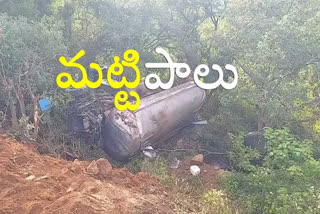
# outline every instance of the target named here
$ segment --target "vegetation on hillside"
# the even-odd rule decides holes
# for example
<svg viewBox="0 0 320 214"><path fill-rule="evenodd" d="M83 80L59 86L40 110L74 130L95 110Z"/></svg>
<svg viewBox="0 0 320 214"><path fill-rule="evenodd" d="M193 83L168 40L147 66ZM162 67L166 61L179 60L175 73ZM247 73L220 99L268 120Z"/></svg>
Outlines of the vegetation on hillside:
<svg viewBox="0 0 320 214"><path fill-rule="evenodd" d="M216 212L225 213L233 213L234 201L246 213L320 213L320 25L320 0L138 0L1 0L0 5L0 127L22 141L37 141L45 152L60 154L68 147L73 147L82 154L80 158L90 158L102 155L98 151L71 138L65 126L66 108L72 97L64 90L57 87L55 77L66 69L58 62L60 55L70 59L83 48L87 53L79 62L86 67L93 62L103 65L111 65L114 55L122 55L126 49L136 49L140 54L140 67L143 78L149 73L143 65L147 62L154 62L160 58L154 51L156 47L161 46L169 52L175 62L186 62L193 70L200 64L218 64L222 67L227 64L232 64L238 69L239 81L237 86L234 90L215 89L208 92L207 101L198 118L208 120L209 124L197 133L202 149L210 152L223 151L228 152L232 170L221 179L221 190L211 190L202 197L202 204L215 207ZM264 131L268 150L265 157L242 144L244 134L252 131ZM161 178L167 178L162 161L157 161L154 166L144 163L137 171L155 171ZM38 100L48 97L53 107L47 112L41 112L38 106ZM217 76L211 75L204 80L212 83Z"/></svg>

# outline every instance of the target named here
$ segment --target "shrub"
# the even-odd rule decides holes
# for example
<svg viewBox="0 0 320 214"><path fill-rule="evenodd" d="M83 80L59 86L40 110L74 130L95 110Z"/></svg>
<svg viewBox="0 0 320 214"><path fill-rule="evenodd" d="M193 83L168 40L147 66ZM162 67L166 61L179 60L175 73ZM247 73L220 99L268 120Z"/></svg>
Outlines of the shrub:
<svg viewBox="0 0 320 214"><path fill-rule="evenodd" d="M232 207L231 202L227 199L225 194L222 191L218 190L212 189L207 192L208 193L203 194L202 198L201 200L203 204L202 209L207 211L203 212L206 213L225 214L232 214L239 213L234 209Z"/></svg>
<svg viewBox="0 0 320 214"><path fill-rule="evenodd" d="M33 123L30 122L28 117L26 116L22 116L18 121L18 123L12 126L9 133L12 137L20 141L31 141L33 140L32 131L34 128L34 127Z"/></svg>
<svg viewBox="0 0 320 214"><path fill-rule="evenodd" d="M297 214L301 213L320 213L320 162L313 158L312 147L312 142L308 140L300 141L290 134L287 128L278 130L268 129L265 132L265 137L268 148L268 151L262 162L261 166L253 166L250 162L253 156L241 150L238 152L234 149L230 156L238 168L243 169L250 169L245 172L231 172L224 180L223 184L227 189L229 194L239 199L250 213L269 213L280 214L293 213ZM239 145L239 140L235 140L235 148L244 148Z"/></svg>

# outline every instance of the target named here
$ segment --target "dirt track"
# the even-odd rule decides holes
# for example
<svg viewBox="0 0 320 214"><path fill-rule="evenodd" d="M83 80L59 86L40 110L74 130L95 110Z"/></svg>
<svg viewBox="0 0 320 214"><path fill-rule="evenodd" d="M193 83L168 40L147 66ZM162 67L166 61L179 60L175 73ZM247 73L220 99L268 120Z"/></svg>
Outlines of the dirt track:
<svg viewBox="0 0 320 214"><path fill-rule="evenodd" d="M34 214L45 213L60 214L75 213L79 214L104 213L173 213L170 200L165 188L161 186L158 180L149 176L144 173L132 174L126 169L113 169L107 176L87 174L86 169L90 162L81 161L76 165L72 162L53 158L48 156L43 156L30 146L21 144L8 138L4 135L0 135L0 214Z"/></svg>

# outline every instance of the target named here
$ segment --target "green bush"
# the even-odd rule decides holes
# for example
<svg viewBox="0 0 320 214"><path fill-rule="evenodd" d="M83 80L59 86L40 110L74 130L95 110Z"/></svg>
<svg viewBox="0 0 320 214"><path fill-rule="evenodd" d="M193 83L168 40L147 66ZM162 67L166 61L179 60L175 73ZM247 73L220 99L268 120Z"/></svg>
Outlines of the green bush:
<svg viewBox="0 0 320 214"><path fill-rule="evenodd" d="M32 135L32 131L34 128L34 127L33 123L30 122L28 117L26 116L22 116L18 121L18 123L12 126L9 133L12 137L20 141L30 141L34 140Z"/></svg>
<svg viewBox="0 0 320 214"><path fill-rule="evenodd" d="M166 160L162 157L161 156L157 156L154 160L151 160L147 158L146 159L142 153L141 154L133 158L129 163L122 166L128 168L130 172L135 174L139 172L145 172L160 179L161 181L165 183L169 183L173 181L173 177L167 166L168 165Z"/></svg>
<svg viewBox="0 0 320 214"><path fill-rule="evenodd" d="M247 213L269 213L280 214L293 213L297 214L301 213L320 213L320 162L314 159L312 151L312 142L308 140L300 141L290 134L288 129L281 129L277 130L267 129L264 135L267 143L268 151L260 166L254 166L250 161L257 156L244 151L244 147L240 146L239 143L241 138L236 138L234 144L236 149L241 148L239 151L235 150L232 151L230 157L232 161L238 169L246 169L246 172L240 171L235 171L229 174L224 178L222 183L226 188L231 196L239 199L247 210Z"/></svg>
<svg viewBox="0 0 320 214"><path fill-rule="evenodd" d="M259 152L249 147L247 147L243 144L244 138L243 134L238 135L240 136L231 135L232 143L231 151L228 156L231 162L231 163L235 169L245 171L250 171L248 172L255 170L255 166L252 163L260 158L260 156Z"/></svg>
<svg viewBox="0 0 320 214"><path fill-rule="evenodd" d="M232 204L231 203L223 192L219 190L212 189L207 192L208 193L203 194L202 198L201 200L203 204L202 209L206 211L203 213L207 213L226 214L234 214L238 213L238 211L232 208Z"/></svg>

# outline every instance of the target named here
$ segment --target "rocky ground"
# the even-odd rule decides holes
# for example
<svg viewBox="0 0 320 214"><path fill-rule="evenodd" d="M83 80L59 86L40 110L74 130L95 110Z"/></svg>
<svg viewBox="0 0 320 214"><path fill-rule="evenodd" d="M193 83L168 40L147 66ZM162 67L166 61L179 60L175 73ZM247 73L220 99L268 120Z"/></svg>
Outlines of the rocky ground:
<svg viewBox="0 0 320 214"><path fill-rule="evenodd" d="M36 148L31 144L23 144L9 138L4 134L0 134L0 214L62 214L75 213L79 214L112 213L184 213L187 211L177 210L181 203L185 203L184 209L189 210L187 213L198 213L198 195L186 195L189 199L185 201L179 195L177 186L164 185L156 178L142 172L135 174L130 173L127 168L114 169L107 159L101 159L90 162L77 160L69 161L45 155L40 155ZM223 172L219 167L204 163L202 155L198 155L195 163L192 159L192 155L180 161L179 168L170 170L177 182L182 184L196 178L200 185L201 193L216 187L217 181L217 175ZM202 171L198 177L193 177L190 172L190 165L198 164Z"/></svg>
<svg viewBox="0 0 320 214"><path fill-rule="evenodd" d="M0 135L0 214L34 214L45 213L60 214L75 213L79 214L110 213L174 213L171 197L167 188L163 187L157 179L144 173L132 174L126 169L113 169L107 160L103 159L93 162L79 161L77 160L72 162L47 156L42 156L30 145L26 144L22 144L10 139L4 135Z"/></svg>

